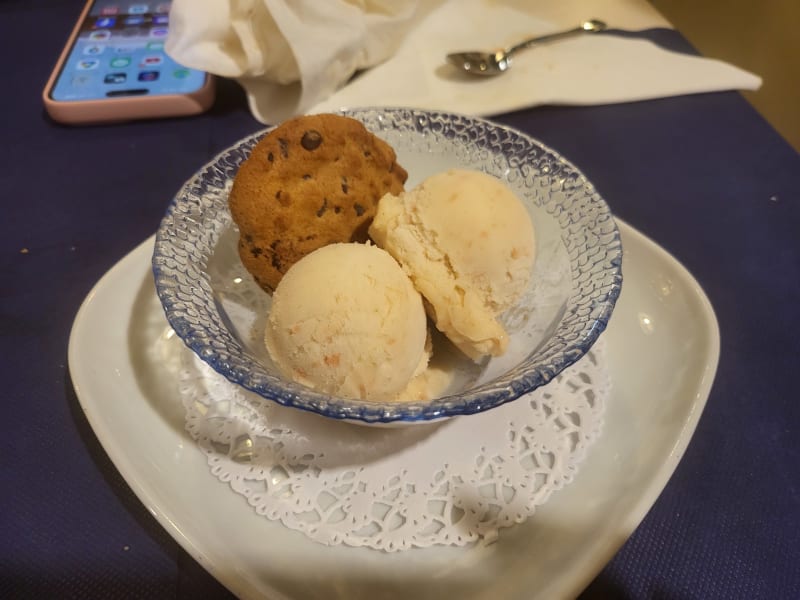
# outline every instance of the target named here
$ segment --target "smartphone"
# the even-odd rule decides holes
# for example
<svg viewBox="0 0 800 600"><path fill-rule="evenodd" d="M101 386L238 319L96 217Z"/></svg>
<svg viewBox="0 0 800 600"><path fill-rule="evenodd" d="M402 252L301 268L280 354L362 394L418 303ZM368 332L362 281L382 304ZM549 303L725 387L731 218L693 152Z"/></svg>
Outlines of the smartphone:
<svg viewBox="0 0 800 600"><path fill-rule="evenodd" d="M179 65L164 52L164 43L168 34L170 2L160 1L147 2L134 0L88 0L74 29L43 92L44 105L49 115L56 121L71 124L84 124L198 114L208 109L214 100L214 82L211 74Z"/></svg>

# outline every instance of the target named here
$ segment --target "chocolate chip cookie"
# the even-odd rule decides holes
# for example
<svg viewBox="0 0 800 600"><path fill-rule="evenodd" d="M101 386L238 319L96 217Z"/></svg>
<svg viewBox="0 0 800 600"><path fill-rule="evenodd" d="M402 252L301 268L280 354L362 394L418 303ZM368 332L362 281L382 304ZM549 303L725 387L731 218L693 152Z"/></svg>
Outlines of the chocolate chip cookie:
<svg viewBox="0 0 800 600"><path fill-rule="evenodd" d="M293 118L267 133L257 144L236 175L229 199L231 214L240 230L239 251L242 262L263 289L272 292L289 267L311 251L331 243L366 241L368 228L374 216L378 202L385 193L399 194L402 190L408 174L396 161L396 154L388 144L371 133L356 119L332 114L320 114Z"/></svg>

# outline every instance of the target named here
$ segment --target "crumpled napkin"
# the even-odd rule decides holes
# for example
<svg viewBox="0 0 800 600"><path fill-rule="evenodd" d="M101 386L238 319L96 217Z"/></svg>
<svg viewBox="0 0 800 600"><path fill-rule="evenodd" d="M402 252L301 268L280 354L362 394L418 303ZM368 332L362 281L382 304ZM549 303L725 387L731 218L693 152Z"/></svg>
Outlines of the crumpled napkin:
<svg viewBox="0 0 800 600"><path fill-rule="evenodd" d="M759 77L722 61L668 51L647 40L608 34L587 34L535 47L515 56L513 66L505 75L489 79L467 76L444 61L450 51L498 48L531 36L571 28L587 18L600 18L616 29L636 30L670 26L645 0L357 0L174 0L170 15L171 25L166 49L179 63L238 80L246 90L253 115L262 123L275 123L297 114L370 106L405 106L487 116L542 104L586 105L616 103L711 91L756 89L762 84Z"/></svg>
<svg viewBox="0 0 800 600"><path fill-rule="evenodd" d="M165 46L167 52L180 63L218 75L236 79L246 90L252 112L261 122L276 122L295 114L300 114L331 94L357 71L382 62L394 54L411 24L417 5L417 0L173 0L170 13L170 31Z"/></svg>

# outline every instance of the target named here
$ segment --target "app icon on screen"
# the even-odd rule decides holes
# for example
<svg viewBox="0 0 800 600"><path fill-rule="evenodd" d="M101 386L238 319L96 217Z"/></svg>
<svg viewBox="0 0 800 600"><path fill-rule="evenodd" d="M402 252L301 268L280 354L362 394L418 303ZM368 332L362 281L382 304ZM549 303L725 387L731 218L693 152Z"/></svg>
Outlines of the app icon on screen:
<svg viewBox="0 0 800 600"><path fill-rule="evenodd" d="M102 54L105 49L103 45L92 44L87 46L83 49L83 55L93 56Z"/></svg>
<svg viewBox="0 0 800 600"><path fill-rule="evenodd" d="M79 70L92 70L98 67L100 61L97 59L83 59L78 62L76 68Z"/></svg>
<svg viewBox="0 0 800 600"><path fill-rule="evenodd" d="M88 36L90 40L95 41L106 41L110 39L111 33L107 30L100 30L98 31L94 31L90 32L89 36Z"/></svg>
<svg viewBox="0 0 800 600"><path fill-rule="evenodd" d="M116 6L107 6L101 8L100 14L106 16L113 15L117 15L120 9Z"/></svg>
<svg viewBox="0 0 800 600"><path fill-rule="evenodd" d="M131 4L128 9L128 14L146 14L148 10L147 4Z"/></svg>
<svg viewBox="0 0 800 600"><path fill-rule="evenodd" d="M132 15L124 18L124 25L141 25L144 23L145 19L142 15Z"/></svg>
<svg viewBox="0 0 800 600"><path fill-rule="evenodd" d="M168 29L166 28L155 28L150 31L150 36L156 38L165 37L168 33Z"/></svg>
<svg viewBox="0 0 800 600"><path fill-rule="evenodd" d="M157 14L153 16L153 23L159 25L164 25L168 24L169 20L169 16L166 14Z"/></svg>
<svg viewBox="0 0 800 600"><path fill-rule="evenodd" d="M137 46L128 44L122 44L124 45L119 45L114 48L114 52L118 54L129 54L134 52L137 48Z"/></svg>
<svg viewBox="0 0 800 600"><path fill-rule="evenodd" d="M163 57L159 55L150 55L142 57L142 58L139 64L140 67L152 67L157 66L163 63Z"/></svg>
<svg viewBox="0 0 800 600"><path fill-rule="evenodd" d="M91 84L92 80L92 76L87 74L79 74L71 77L71 85L74 87L85 87Z"/></svg>
<svg viewBox="0 0 800 600"><path fill-rule="evenodd" d="M116 17L100 17L96 19L94 27L97 28L109 28L113 27L116 21Z"/></svg>
<svg viewBox="0 0 800 600"><path fill-rule="evenodd" d="M163 50L164 46L163 42L157 41L159 42L149 42L145 45L147 50L156 51Z"/></svg>
<svg viewBox="0 0 800 600"><path fill-rule="evenodd" d="M124 73L110 73L105 75L104 79L104 83L109 84L120 84L125 82L128 76Z"/></svg>
<svg viewBox="0 0 800 600"><path fill-rule="evenodd" d="M190 74L190 70L185 68L179 68L181 69L177 69L173 72L173 76L177 79L183 79L187 78Z"/></svg>
<svg viewBox="0 0 800 600"><path fill-rule="evenodd" d="M138 80L145 82L151 82L155 81L159 79L159 71L143 71L138 74Z"/></svg>
<svg viewBox="0 0 800 600"><path fill-rule="evenodd" d="M111 68L123 68L129 66L131 63L131 58L127 57L116 57L111 59L110 64Z"/></svg>

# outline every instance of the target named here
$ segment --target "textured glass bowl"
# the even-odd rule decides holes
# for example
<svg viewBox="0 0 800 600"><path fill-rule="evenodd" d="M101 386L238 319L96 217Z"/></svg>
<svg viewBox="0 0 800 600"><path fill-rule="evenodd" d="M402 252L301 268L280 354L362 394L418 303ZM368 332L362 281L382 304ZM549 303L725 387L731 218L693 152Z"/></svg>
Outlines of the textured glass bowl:
<svg viewBox="0 0 800 600"><path fill-rule="evenodd" d="M194 352L226 378L270 400L330 417L368 423L419 422L484 411L515 399L543 385L587 352L608 323L621 288L621 246L618 230L607 205L581 173L564 158L523 133L479 118L410 109L360 109L342 113L358 119L396 150L399 163L409 171L408 190L426 177L452 167L475 169L497 176L513 189L530 212L537 235L537 256L530 288L518 306L501 316L511 339L506 355L475 364L466 359L452 359L453 380L440 398L427 402L378 403L350 400L317 393L282 377L264 349L263 332L270 299L243 269L236 248L238 233L228 211L227 196L237 170L264 131L247 138L225 151L192 177L172 201L157 233L153 261L156 289L172 328Z"/></svg>

